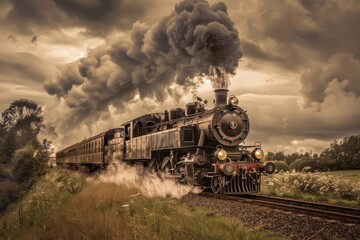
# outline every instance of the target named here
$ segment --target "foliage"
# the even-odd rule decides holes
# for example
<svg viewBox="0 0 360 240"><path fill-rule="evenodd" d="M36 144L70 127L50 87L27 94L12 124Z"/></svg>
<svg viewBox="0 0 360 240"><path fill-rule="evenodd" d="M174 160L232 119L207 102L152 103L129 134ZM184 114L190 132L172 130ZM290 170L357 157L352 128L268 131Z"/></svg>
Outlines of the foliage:
<svg viewBox="0 0 360 240"><path fill-rule="evenodd" d="M280 173L264 177L262 181L263 193L298 198L305 198L308 196L314 196L319 198L315 200L341 200L352 201L352 204L360 205L360 183L352 181L348 179L342 179L341 176L335 176L325 173L295 172L296 171L288 172L284 172L280 171Z"/></svg>
<svg viewBox="0 0 360 240"><path fill-rule="evenodd" d="M291 170L302 171L306 167L311 167L311 171L319 171L356 169L360 169L360 135L354 136L346 137L339 142L335 139L330 145L330 147L326 148L320 155L316 154L312 154L311 152L299 153L284 154L284 152L268 152L266 157L266 161L271 161L280 160L285 162L289 165Z"/></svg>
<svg viewBox="0 0 360 240"><path fill-rule="evenodd" d="M273 161L274 165L275 163L275 168L277 172L282 171L289 171L290 169L289 165L286 162L282 161Z"/></svg>
<svg viewBox="0 0 360 240"><path fill-rule="evenodd" d="M18 192L20 188L25 190L35 182L39 176L43 175L46 170L48 160L51 153L50 149L51 145L50 141L45 139L39 142L38 136L45 127L44 119L41 107L31 100L23 99L13 101L8 108L1 114L0 125L0 169L4 169L9 173L2 177L8 181L16 181L15 185L19 183L19 187L14 187L12 191L8 192L8 200L3 194L0 203L0 209L4 209L9 202L16 200L15 196L19 196Z"/></svg>
<svg viewBox="0 0 360 240"><path fill-rule="evenodd" d="M20 184L16 183L15 181L11 181L6 179L2 179L4 180L0 180L1 181L0 188L0 212L4 211L7 205L14 201L15 201L18 199L20 191L23 189Z"/></svg>
<svg viewBox="0 0 360 240"><path fill-rule="evenodd" d="M15 154L13 158L13 162L15 163L15 166L13 170L13 174L17 182L22 183L30 178L32 174L34 167L33 161L34 159L35 151L36 151L34 147L30 144L29 144L24 147L20 149L16 150Z"/></svg>
<svg viewBox="0 0 360 240"><path fill-rule="evenodd" d="M338 169L360 169L360 135L354 136L346 137L341 141L339 142L335 140L331 143L330 147L324 150L321 154L321 158L328 159L332 159L336 161L339 165Z"/></svg>

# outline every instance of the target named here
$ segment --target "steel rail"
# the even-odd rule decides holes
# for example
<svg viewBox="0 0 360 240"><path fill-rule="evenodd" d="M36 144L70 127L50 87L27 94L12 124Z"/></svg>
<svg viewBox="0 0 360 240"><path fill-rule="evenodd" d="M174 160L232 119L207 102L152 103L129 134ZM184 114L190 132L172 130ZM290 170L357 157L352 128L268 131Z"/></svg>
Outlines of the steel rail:
<svg viewBox="0 0 360 240"><path fill-rule="evenodd" d="M306 201L284 198L256 194L232 196L204 192L200 194L202 196L234 201L240 202L277 209L295 212L313 216L326 218L331 219L341 220L347 222L360 224L360 209L320 203Z"/></svg>

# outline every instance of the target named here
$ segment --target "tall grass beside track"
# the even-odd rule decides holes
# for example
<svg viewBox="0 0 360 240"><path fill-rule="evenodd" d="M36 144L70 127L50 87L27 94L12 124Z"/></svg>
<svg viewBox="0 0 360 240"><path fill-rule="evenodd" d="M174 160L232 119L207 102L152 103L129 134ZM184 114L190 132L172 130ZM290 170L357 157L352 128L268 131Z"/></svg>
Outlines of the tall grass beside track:
<svg viewBox="0 0 360 240"><path fill-rule="evenodd" d="M207 213L202 210L185 205L178 200L170 197L156 197L150 198L142 195L136 187L106 183L91 180L87 181L77 173L61 172L52 172L46 176L23 198L21 202L14 206L0 219L2 227L0 231L0 239L281 239L273 234L254 229L249 230L216 215ZM21 205L23 209L24 221L20 226L18 210Z"/></svg>
<svg viewBox="0 0 360 240"><path fill-rule="evenodd" d="M360 170L348 172L347 171L335 172L317 172L313 173L309 172L304 172L286 171L288 172L281 171L275 174L263 177L262 180L261 193L292 198L327 202L337 204L353 206L360 206L360 179L356 176L360 176Z"/></svg>

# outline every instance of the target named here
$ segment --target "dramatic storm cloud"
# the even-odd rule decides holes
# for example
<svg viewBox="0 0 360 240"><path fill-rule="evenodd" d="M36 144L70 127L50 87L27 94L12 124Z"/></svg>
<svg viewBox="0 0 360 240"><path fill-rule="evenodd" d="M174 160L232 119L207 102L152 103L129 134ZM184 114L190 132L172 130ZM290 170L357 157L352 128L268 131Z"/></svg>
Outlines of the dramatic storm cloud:
<svg viewBox="0 0 360 240"><path fill-rule="evenodd" d="M122 0L74 0L76 1L68 0L6 0L0 5L4 9L4 21L15 31L20 34L36 34L51 29L59 29L65 27L84 27L87 34L94 35L104 35L115 29L127 29L131 27L132 23L138 19L143 15L150 4L145 3L140 0L134 0L130 1Z"/></svg>
<svg viewBox="0 0 360 240"><path fill-rule="evenodd" d="M339 53L330 58L328 65L324 71L323 67L320 65L316 65L311 68L303 74L301 80L302 86L301 91L305 98L306 102L306 106L310 106L311 102L322 103L326 95L326 90L329 85L333 80L337 80L341 82L346 81L345 91L355 93L358 97L360 94L360 60L354 58L352 54Z"/></svg>
<svg viewBox="0 0 360 240"><path fill-rule="evenodd" d="M162 102L169 95L177 94L168 87L174 83L188 90L202 82L194 78L200 79L205 76L213 75L224 77L220 79L226 81L226 74L234 74L242 54L240 50L240 42L237 30L228 15L226 5L222 2L211 5L206 1L196 0L189 0L181 2L175 6L175 11L157 24L151 26L138 22L134 23L133 27L129 34L122 35L108 44L89 51L87 56L59 70L57 78L45 84L45 88L48 93L64 99L67 106L73 110L74 114L70 117L69 122L74 123L85 121L92 121L108 111L109 105L121 107L136 96L143 98L154 98ZM228 82L213 82L217 85L226 87ZM218 81L217 77L212 78Z"/></svg>
<svg viewBox="0 0 360 240"><path fill-rule="evenodd" d="M260 69L265 61L278 66L292 70L298 70L304 67L310 67L317 60L325 61L335 54L342 52L352 53L356 56L360 56L360 31L357 30L360 19L360 2L356 0L339 1L335 0L307 0L289 1L275 0L269 1L256 0L252 1L233 1L229 2L229 7L233 12L233 18L241 32L243 43L242 49L245 57L251 58L252 63L256 60L261 62Z"/></svg>
<svg viewBox="0 0 360 240"><path fill-rule="evenodd" d="M213 87L225 87L231 80L230 93L239 96L241 107L248 111L252 127L247 142L261 140L266 150L283 150L290 151L311 150L319 152L334 139L359 133L360 103L360 33L357 29L360 21L360 0L296 0L292 1L272 0L225 0L217 4L217 0L201 1L157 0L1 0L0 5L0 105L1 112L16 98L29 98L44 106L46 119L53 122L60 135L53 141L60 147L113 127L117 127L123 122L146 113L159 112L176 107L182 107L196 95L209 100L213 98ZM221 77L209 77L213 82L200 77L210 74ZM227 73L235 73L227 78Z"/></svg>

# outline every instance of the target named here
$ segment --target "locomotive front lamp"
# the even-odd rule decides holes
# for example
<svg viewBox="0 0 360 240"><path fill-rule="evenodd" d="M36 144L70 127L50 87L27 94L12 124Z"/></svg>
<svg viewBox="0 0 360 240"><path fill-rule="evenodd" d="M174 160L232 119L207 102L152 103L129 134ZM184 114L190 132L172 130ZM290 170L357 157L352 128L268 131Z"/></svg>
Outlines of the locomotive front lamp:
<svg viewBox="0 0 360 240"><path fill-rule="evenodd" d="M232 95L232 97L231 95L228 101L228 104L233 107L237 106L239 103L239 102L238 98Z"/></svg>
<svg viewBox="0 0 360 240"><path fill-rule="evenodd" d="M226 160L227 156L227 152L223 149L219 149L214 153L216 154L214 154L217 159L222 161Z"/></svg>
<svg viewBox="0 0 360 240"><path fill-rule="evenodd" d="M223 166L222 170L225 175L230 176L233 174L235 169L233 164L229 162L227 164L226 162Z"/></svg>
<svg viewBox="0 0 360 240"><path fill-rule="evenodd" d="M264 157L264 153L262 149L261 148L258 148L254 149L252 153L252 157L258 160L260 160Z"/></svg>

